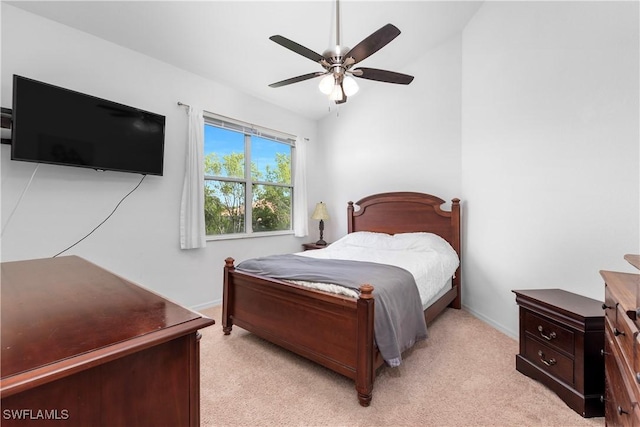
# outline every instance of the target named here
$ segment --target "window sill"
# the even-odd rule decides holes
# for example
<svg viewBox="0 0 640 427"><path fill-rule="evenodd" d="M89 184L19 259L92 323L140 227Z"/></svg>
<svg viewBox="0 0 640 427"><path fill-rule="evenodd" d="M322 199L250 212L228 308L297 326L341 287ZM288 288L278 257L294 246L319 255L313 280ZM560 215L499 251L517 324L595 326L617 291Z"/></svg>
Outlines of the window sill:
<svg viewBox="0 0 640 427"><path fill-rule="evenodd" d="M284 230L280 231L265 232L247 233L230 234L220 235L212 235L206 236L206 242L213 241L230 240L260 238L276 236L291 235L295 234L293 230Z"/></svg>

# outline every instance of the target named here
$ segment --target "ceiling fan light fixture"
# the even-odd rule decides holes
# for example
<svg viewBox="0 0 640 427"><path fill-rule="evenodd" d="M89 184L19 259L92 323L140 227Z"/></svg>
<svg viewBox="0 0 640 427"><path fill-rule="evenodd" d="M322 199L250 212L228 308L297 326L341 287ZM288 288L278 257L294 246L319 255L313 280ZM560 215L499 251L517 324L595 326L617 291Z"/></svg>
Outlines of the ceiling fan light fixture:
<svg viewBox="0 0 640 427"><path fill-rule="evenodd" d="M330 95L329 94L329 99L332 101L340 102L344 102L345 98L345 94L341 85L336 83L334 86L332 91Z"/></svg>
<svg viewBox="0 0 640 427"><path fill-rule="evenodd" d="M400 34L400 30L392 24L387 24L365 38L353 48L344 47L340 41L340 13L339 0L336 0L336 32L335 45L327 50L321 55L310 49L280 35L270 36L271 40L292 51L320 65L325 71L318 71L283 80L269 85L271 87L280 87L318 77L323 76L319 84L319 90L337 104L346 102L347 98L358 92L358 85L353 77L382 82L407 85L413 80L413 76L375 68L351 68L356 64L364 60L388 44Z"/></svg>
<svg viewBox="0 0 640 427"><path fill-rule="evenodd" d="M355 79L351 76L345 76L343 80L343 85L342 85L344 93L347 97L350 97L354 95L358 92L359 88L359 87Z"/></svg>
<svg viewBox="0 0 640 427"><path fill-rule="evenodd" d="M333 74L328 74L320 80L319 87L320 92L321 92L326 95L331 95L334 89L335 83L335 79Z"/></svg>

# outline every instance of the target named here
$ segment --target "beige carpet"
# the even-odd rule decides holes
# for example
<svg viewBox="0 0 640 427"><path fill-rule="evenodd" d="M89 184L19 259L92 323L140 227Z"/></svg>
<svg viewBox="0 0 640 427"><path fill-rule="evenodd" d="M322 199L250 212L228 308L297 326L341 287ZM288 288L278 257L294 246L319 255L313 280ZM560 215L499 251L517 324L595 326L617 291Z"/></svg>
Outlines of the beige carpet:
<svg viewBox="0 0 640 427"><path fill-rule="evenodd" d="M405 355L403 364L398 368L381 368L376 378L371 406L367 408L359 406L352 381L269 343L237 327L227 337L222 334L220 306L201 311L216 320L216 324L202 331L201 350L201 426L583 426L604 426L604 418L584 419L572 410L550 390L515 370L515 357L519 343L464 311L449 309L429 326L430 337Z"/></svg>

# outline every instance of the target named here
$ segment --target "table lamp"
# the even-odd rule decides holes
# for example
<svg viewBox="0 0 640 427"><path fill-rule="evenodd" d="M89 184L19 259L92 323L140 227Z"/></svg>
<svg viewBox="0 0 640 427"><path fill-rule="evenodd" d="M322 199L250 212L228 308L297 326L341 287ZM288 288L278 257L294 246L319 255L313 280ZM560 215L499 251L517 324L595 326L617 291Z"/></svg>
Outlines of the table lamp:
<svg viewBox="0 0 640 427"><path fill-rule="evenodd" d="M324 220L329 220L329 215L327 211L326 206L323 202L318 202L316 206L311 218L315 220L320 220L319 224L320 238L315 244L321 246L325 246L328 244L323 239L324 224Z"/></svg>

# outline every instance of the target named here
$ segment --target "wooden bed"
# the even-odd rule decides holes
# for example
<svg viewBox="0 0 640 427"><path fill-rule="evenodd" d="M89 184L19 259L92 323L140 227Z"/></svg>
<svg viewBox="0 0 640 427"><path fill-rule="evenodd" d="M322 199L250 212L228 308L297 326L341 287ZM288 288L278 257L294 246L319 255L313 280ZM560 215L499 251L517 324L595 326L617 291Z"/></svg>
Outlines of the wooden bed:
<svg viewBox="0 0 640 427"><path fill-rule="evenodd" d="M363 406L370 406L376 369L384 363L374 343L374 314L375 300L372 295L373 287L364 283L360 288L360 297L356 299L315 290L278 280L235 270L232 257L225 260L222 323L224 333L228 335L236 325L272 342L354 380L359 402ZM373 195L362 199L354 204L360 208L355 210L353 201L348 203L348 233L359 231L370 231L391 234L413 232L430 232L439 235L449 242L460 258L460 199L453 199L450 211L441 210L444 200L428 194L409 192L393 192ZM449 290L424 311L427 324L447 307L461 308L461 286L460 267L458 267Z"/></svg>

